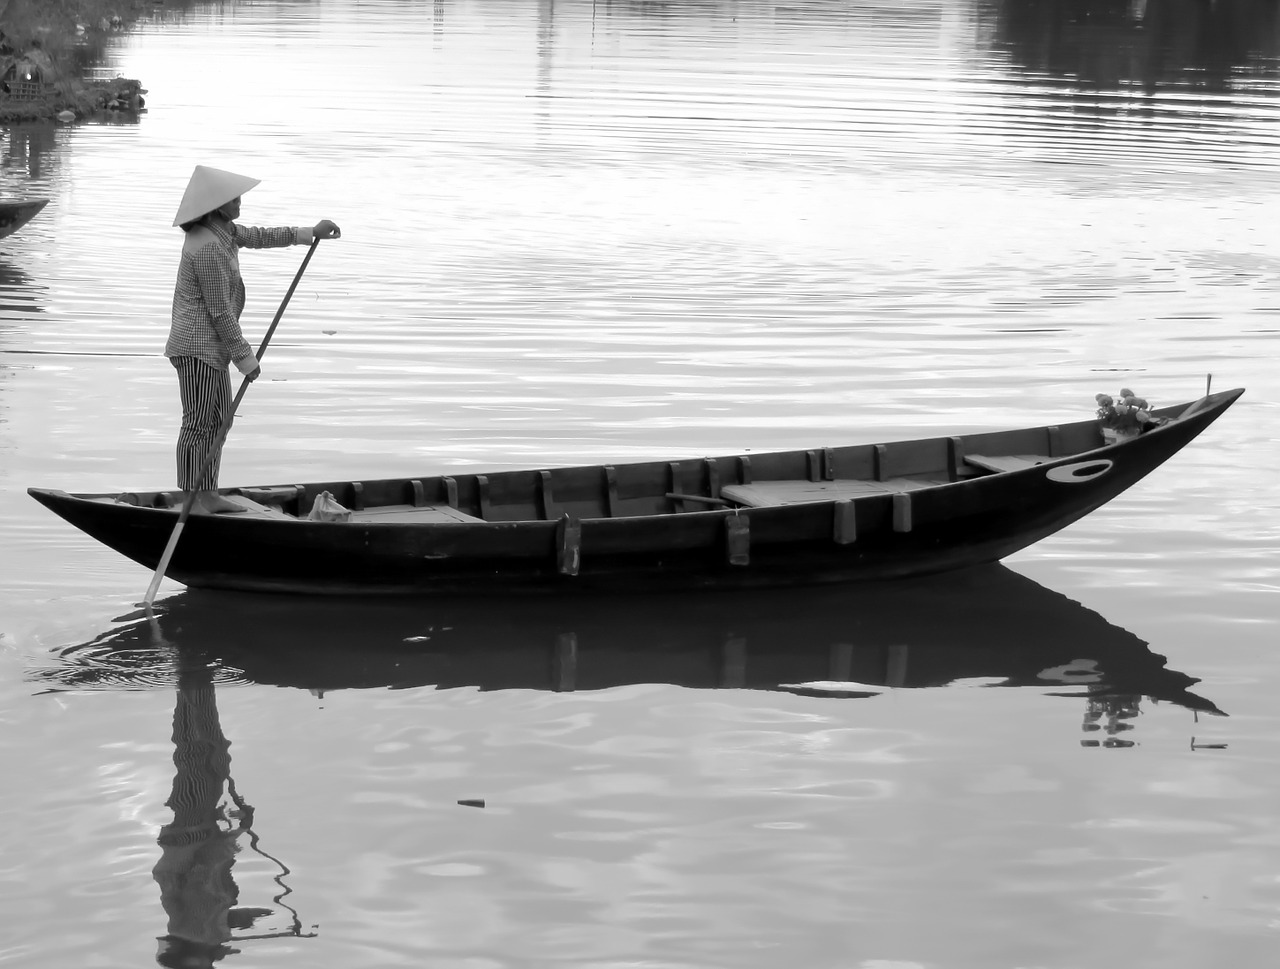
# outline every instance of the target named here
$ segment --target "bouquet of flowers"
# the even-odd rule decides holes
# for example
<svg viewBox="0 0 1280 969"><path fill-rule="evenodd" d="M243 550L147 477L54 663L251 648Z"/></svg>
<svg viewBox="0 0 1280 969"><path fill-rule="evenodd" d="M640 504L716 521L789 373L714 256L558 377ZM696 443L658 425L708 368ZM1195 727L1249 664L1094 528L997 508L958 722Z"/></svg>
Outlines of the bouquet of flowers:
<svg viewBox="0 0 1280 969"><path fill-rule="evenodd" d="M1130 389L1125 388L1120 391L1118 399L1106 394L1097 394L1095 398L1098 405L1097 416L1102 423L1105 437L1130 437L1139 434L1153 426L1157 426L1164 421L1152 417L1147 399L1138 396ZM1106 434L1107 429L1111 431L1111 435Z"/></svg>

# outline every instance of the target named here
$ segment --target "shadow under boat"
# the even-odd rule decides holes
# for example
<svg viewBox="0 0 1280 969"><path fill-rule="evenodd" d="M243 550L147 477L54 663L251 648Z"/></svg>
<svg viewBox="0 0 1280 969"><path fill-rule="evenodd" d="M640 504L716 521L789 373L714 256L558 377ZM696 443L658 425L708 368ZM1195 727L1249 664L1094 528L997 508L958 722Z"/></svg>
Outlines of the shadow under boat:
<svg viewBox="0 0 1280 969"><path fill-rule="evenodd" d="M423 687L571 691L657 683L696 689L730 688L783 691L814 696L872 696L889 688L932 687L964 682L985 686L1035 687L1048 694L1088 698L1147 697L1215 715L1223 712L1190 689L1198 680L1168 666L1143 640L1081 604L999 564L937 576L844 588L828 587L710 595L621 597L568 603L534 599L435 600L414 602L275 597L236 593L187 591L164 601L157 614L134 613L97 638L59 650L52 664L30 674L51 689L134 689L173 684L178 669L204 663L219 683L253 683L323 692L346 689Z"/></svg>

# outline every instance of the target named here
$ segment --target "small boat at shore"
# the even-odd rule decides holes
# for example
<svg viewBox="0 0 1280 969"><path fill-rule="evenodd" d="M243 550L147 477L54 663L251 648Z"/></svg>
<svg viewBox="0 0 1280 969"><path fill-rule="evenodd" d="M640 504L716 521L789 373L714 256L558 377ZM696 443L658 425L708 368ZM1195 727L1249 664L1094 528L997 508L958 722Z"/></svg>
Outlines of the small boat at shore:
<svg viewBox="0 0 1280 969"><path fill-rule="evenodd" d="M49 200L44 198L12 202L0 201L0 239L14 233L32 219L47 205Z"/></svg>
<svg viewBox="0 0 1280 969"><path fill-rule="evenodd" d="M995 562L1060 530L1124 492L1191 442L1242 395L1240 388L1152 411L1147 431L1112 439L1098 418L1064 424L882 443L641 463L226 488L219 492L244 508L241 514L191 515L165 575L189 587L311 594L463 595L683 591L814 585L900 578ZM179 517L183 496L178 490L84 495L31 487L29 494L74 526L148 569L157 569ZM312 515L337 503L341 520L318 520Z"/></svg>

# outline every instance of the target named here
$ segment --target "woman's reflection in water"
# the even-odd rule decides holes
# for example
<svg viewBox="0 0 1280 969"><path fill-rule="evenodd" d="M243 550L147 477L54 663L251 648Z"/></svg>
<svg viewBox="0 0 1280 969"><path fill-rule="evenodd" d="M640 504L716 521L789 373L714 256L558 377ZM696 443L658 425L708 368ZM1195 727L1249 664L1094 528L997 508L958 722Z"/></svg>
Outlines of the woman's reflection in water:
<svg viewBox="0 0 1280 969"><path fill-rule="evenodd" d="M235 908L239 892L231 871L243 835L252 839L253 809L239 797L230 774L230 744L222 732L216 702L212 670L208 666L180 661L173 729L175 775L171 794L165 805L174 811L173 821L161 828L158 840L163 852L152 872L161 890L161 902L168 917L167 934L159 939L158 963L163 966L186 969L209 966L238 950L230 946L232 930L249 928L257 918L272 913L271 909Z"/></svg>

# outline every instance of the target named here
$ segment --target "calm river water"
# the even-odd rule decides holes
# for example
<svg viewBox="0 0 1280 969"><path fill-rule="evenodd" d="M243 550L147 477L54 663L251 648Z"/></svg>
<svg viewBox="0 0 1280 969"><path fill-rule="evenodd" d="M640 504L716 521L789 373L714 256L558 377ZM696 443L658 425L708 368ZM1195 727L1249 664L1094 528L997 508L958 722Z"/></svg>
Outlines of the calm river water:
<svg viewBox="0 0 1280 969"><path fill-rule="evenodd" d="M172 965L542 967L1269 967L1280 948L1280 660L1274 650L1280 590L1280 23L1274 2L929 0L886 4L859 1L262 0L157 12L114 44L105 71L142 80L149 110L131 121L6 129L0 171L3 198L48 197L48 208L0 247L0 965L31 967ZM992 569L884 589L593 603L350 603L188 593L166 582L155 626L135 613L150 575L56 519L24 494L33 485L88 491L170 486L178 412L174 374L162 355L180 236L169 224L195 163L259 176L241 221L267 225L337 220L345 234L318 249L241 410L222 465L224 484L387 476L817 446L1079 419L1123 385L1164 404L1239 385L1247 395L1191 447L1111 506ZM304 251L245 252L249 339L260 339Z"/></svg>

